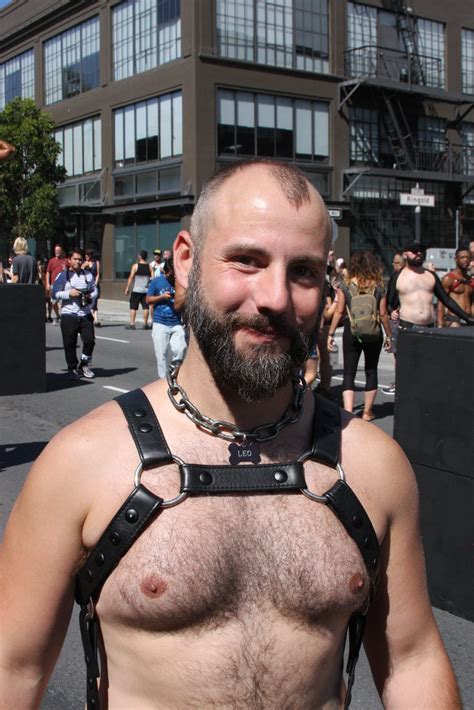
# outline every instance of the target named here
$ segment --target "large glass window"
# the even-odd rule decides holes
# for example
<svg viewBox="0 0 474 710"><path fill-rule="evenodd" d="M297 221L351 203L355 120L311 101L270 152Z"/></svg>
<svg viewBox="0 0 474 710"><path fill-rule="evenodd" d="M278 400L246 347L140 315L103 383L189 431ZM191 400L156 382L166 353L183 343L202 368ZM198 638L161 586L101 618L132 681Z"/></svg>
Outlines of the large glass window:
<svg viewBox="0 0 474 710"><path fill-rule="evenodd" d="M474 123L466 122L461 123L460 133L462 141L462 158L463 170L466 175L474 175Z"/></svg>
<svg viewBox="0 0 474 710"><path fill-rule="evenodd" d="M100 48L99 25L99 18L95 17L90 20L80 24L46 41L44 47L45 103L51 104L90 90L99 86L99 52Z"/></svg>
<svg viewBox="0 0 474 710"><path fill-rule="evenodd" d="M363 107L350 107L350 155L351 163L361 163L375 165L379 165L379 145L380 141L378 119L378 111Z"/></svg>
<svg viewBox="0 0 474 710"><path fill-rule="evenodd" d="M218 155L223 156L252 156L284 158L301 161L329 162L329 106L328 102L294 99L289 97L228 90L219 90L217 99L218 125Z"/></svg>
<svg viewBox="0 0 474 710"><path fill-rule="evenodd" d="M348 65L345 72L350 76L375 76L376 72L377 19L377 12L376 8L349 2L347 6L347 31Z"/></svg>
<svg viewBox="0 0 474 710"><path fill-rule="evenodd" d="M444 25L441 23L418 18L417 23L418 49L422 70L421 83L426 86L441 88L444 87L444 69L445 65L444 32Z"/></svg>
<svg viewBox="0 0 474 710"><path fill-rule="evenodd" d="M177 59L181 53L181 33L180 0L127 0L113 7L112 12L113 40L113 64L114 80L120 80L148 70L170 61Z"/></svg>
<svg viewBox="0 0 474 710"><path fill-rule="evenodd" d="M122 167L129 165L150 162L182 155L182 93L178 91L150 99L115 110L114 114L115 130L115 150L114 159L115 167Z"/></svg>
<svg viewBox="0 0 474 710"><path fill-rule="evenodd" d="M474 94L474 30L464 29L462 31L462 92L467 93Z"/></svg>
<svg viewBox="0 0 474 710"><path fill-rule="evenodd" d="M136 262L138 253L142 250L146 250L151 260L154 248L170 249L181 227L180 218L157 220L156 213L144 212L121 215L117 218L117 225L115 229L115 277L119 279L125 279L129 276L132 264Z"/></svg>
<svg viewBox="0 0 474 710"><path fill-rule="evenodd" d="M329 45L328 0L217 0L216 11L217 37L217 51L220 56L256 62L269 65L295 68L313 72L329 73Z"/></svg>
<svg viewBox="0 0 474 710"><path fill-rule="evenodd" d="M0 109L3 109L7 103L17 97L28 98L35 98L34 85L34 51L30 50L0 65Z"/></svg>
<svg viewBox="0 0 474 710"><path fill-rule="evenodd" d="M61 152L58 158L58 163L66 168L68 177L78 176L101 170L102 166L101 143L101 120L98 116L80 122L60 127L55 130L55 138L61 146Z"/></svg>

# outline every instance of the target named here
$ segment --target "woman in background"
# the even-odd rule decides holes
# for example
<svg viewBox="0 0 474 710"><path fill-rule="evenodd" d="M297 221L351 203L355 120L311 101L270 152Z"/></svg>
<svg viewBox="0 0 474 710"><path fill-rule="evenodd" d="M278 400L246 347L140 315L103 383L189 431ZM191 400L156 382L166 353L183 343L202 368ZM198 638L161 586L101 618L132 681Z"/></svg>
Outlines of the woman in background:
<svg viewBox="0 0 474 710"><path fill-rule="evenodd" d="M328 348L331 352L334 347L334 333L346 309L348 314L343 333L343 355L344 365L343 398L344 408L351 413L354 405L355 378L361 353L364 351L366 383L364 395L364 409L361 417L366 421L372 421L375 417L372 409L377 392L378 382L377 368L382 345L389 351L391 342L391 329L387 311L386 294L383 284L382 269L373 255L367 251L353 253L351 258L348 279L339 287L337 307L328 331ZM375 335L368 339L354 335L352 329L351 301L354 295L369 294L375 298L376 320ZM384 341L379 321L383 323L386 336Z"/></svg>
<svg viewBox="0 0 474 710"><path fill-rule="evenodd" d="M86 252L86 258L83 264L83 269L90 272L94 278L97 289L97 297L92 300L92 313L95 327L100 327L101 324L98 318L98 302L100 295L100 262L95 257L94 251L89 248Z"/></svg>

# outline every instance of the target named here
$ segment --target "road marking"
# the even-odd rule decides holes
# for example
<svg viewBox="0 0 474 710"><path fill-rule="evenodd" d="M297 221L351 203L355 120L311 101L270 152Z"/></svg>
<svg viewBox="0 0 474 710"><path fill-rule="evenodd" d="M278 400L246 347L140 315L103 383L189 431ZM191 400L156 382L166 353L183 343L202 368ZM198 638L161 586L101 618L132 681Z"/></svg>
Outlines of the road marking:
<svg viewBox="0 0 474 710"><path fill-rule="evenodd" d="M103 386L103 388L111 390L122 393L127 393L130 391L125 389L124 389L113 386Z"/></svg>
<svg viewBox="0 0 474 710"><path fill-rule="evenodd" d="M126 340L118 339L102 336L95 335L95 338L114 342L124 343L128 343L131 341Z"/></svg>
<svg viewBox="0 0 474 710"><path fill-rule="evenodd" d="M390 383L386 385L378 385L378 389L382 391L387 388L390 387ZM354 380L354 384L361 386L365 386L366 383L361 381ZM344 381L342 380L345 379L341 376L332 376L332 380Z"/></svg>

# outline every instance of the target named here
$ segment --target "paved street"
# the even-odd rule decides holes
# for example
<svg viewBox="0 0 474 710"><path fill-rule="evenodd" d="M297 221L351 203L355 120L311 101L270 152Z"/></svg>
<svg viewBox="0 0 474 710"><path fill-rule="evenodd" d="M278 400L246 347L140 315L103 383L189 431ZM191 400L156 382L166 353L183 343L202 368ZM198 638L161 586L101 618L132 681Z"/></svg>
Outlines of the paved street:
<svg viewBox="0 0 474 710"><path fill-rule="evenodd" d="M59 327L47 325L47 393L0 398L0 529L4 527L6 519L31 463L50 439L60 428L121 392L141 386L157 376L150 331L125 331L123 324L104 321L103 327L96 331L97 340L93 366L97 378L92 381L81 380L70 384L67 377ZM84 703L85 673L77 625L75 620L71 626L62 654L42 705L43 710L80 710ZM461 686L465 710L474 710L474 683L472 672L474 665L474 624L437 610L436 615ZM380 708L367 665L364 657L358 670L354 696L353 707L368 710ZM375 425L392 434L394 398L379 393L374 409L377 418ZM381 359L380 385L388 385L393 379L393 356L384 354ZM336 369L333 381L335 391L340 385L342 372L340 364ZM360 409L363 393L358 393L356 401ZM356 381L364 382L362 371Z"/></svg>

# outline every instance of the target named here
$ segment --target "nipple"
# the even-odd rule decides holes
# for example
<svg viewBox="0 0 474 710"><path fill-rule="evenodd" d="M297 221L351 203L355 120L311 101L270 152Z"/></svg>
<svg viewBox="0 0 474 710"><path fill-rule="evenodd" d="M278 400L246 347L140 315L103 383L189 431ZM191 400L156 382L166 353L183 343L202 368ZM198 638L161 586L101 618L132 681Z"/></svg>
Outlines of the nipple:
<svg viewBox="0 0 474 710"><path fill-rule="evenodd" d="M156 575L152 574L147 576L141 581L140 588L144 595L152 598L156 598L162 596L166 592L167 588L167 583L162 579Z"/></svg>
<svg viewBox="0 0 474 710"><path fill-rule="evenodd" d="M360 573L355 573L352 577L349 584L351 592L354 594L358 594L361 590L362 591L365 585L364 579Z"/></svg>

